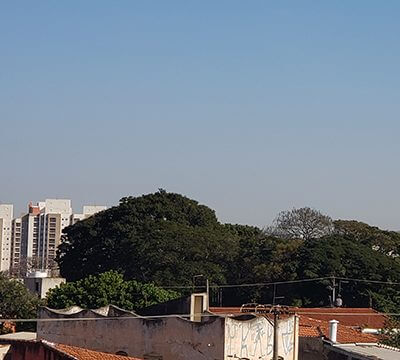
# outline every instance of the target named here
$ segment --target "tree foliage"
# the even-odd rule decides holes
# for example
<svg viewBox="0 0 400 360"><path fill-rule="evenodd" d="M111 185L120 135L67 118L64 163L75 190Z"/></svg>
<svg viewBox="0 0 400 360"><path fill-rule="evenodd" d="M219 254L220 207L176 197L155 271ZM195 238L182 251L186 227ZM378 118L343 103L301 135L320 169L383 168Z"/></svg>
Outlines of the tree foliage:
<svg viewBox="0 0 400 360"><path fill-rule="evenodd" d="M334 232L339 235L354 242L361 243L389 256L396 257L400 254L400 233L393 231L386 231L369 225L362 222L351 220L352 221L344 220L336 220L334 223Z"/></svg>
<svg viewBox="0 0 400 360"><path fill-rule="evenodd" d="M97 274L110 270L118 270L128 278L143 282L151 281L160 285L191 284L194 275L203 274L213 281L221 283L226 281L227 264L232 260L236 252L237 240L217 219L213 210L181 195L160 190L159 192L135 198L129 197L123 198L118 206L109 209L65 229L64 243L59 248L58 261L62 275L69 280L76 280L92 274Z"/></svg>
<svg viewBox="0 0 400 360"><path fill-rule="evenodd" d="M60 286L50 290L47 295L47 305L52 308L59 309L66 308L72 306L78 306L88 309L96 309L111 304L115 305L128 310L136 310L148 306L173 299L179 296L175 292L162 289L151 283L143 284L133 280L129 281L124 280L122 274L115 271L111 271L95 276L91 275L83 279L73 282L62 284Z"/></svg>
<svg viewBox="0 0 400 360"><path fill-rule="evenodd" d="M333 229L333 224L332 220L329 216L322 214L320 211L307 207L297 209L295 208L289 211L283 211L279 213L272 226L266 229L268 233L277 237L293 239L299 239L308 240L322 237L331 234Z"/></svg>
<svg viewBox="0 0 400 360"><path fill-rule="evenodd" d="M400 325L400 320L396 317L391 317L387 319L385 326L382 330L381 339L380 343L381 342L382 344L398 348L400 348L400 331L399 333Z"/></svg>
<svg viewBox="0 0 400 360"><path fill-rule="evenodd" d="M297 272L298 278L314 278L331 276L355 279L365 279L380 282L397 282L400 278L400 266L394 259L374 250L369 247L338 236L331 236L323 239L310 241L299 250L299 266ZM384 301L376 295L384 293L386 298L391 292L391 302L400 307L400 298L396 298L399 289L395 290L385 284L376 284L353 281L342 283L340 291L347 307L367 307L372 305L379 310L389 310ZM331 281L321 281L323 282L306 284L301 287L303 302L318 305L328 305Z"/></svg>
<svg viewBox="0 0 400 360"><path fill-rule="evenodd" d="M134 198L123 198L119 205L76 224L66 229L65 241L60 248L58 260L62 273L69 280L75 280L113 270L119 271L127 279L132 279L142 283L152 282L158 285L191 285L193 276L200 274L209 279L211 284L247 284L329 277L372 280L376 283L337 280L336 285L345 306L372 306L380 310L395 312L400 308L400 286L389 286L384 282L400 282L400 262L399 258L400 235L394 232L386 231L355 221L338 220L333 222L330 217L310 208L302 208L280 213L271 231L265 231L253 226L222 224L218 221L213 210L186 197L161 190L156 193ZM263 286L245 286L220 289L212 288L214 303L229 305L240 305L247 302L271 303L278 297L280 303L289 305L318 306L330 305L333 285L331 278L326 280Z"/></svg>
<svg viewBox="0 0 400 360"><path fill-rule="evenodd" d="M2 318L9 319L27 319L36 318L38 306L40 305L40 299L35 295L29 292L27 288L20 282L14 279L10 279L0 272L0 313ZM18 322L17 327L19 330L23 330L29 328L29 324L19 323Z"/></svg>

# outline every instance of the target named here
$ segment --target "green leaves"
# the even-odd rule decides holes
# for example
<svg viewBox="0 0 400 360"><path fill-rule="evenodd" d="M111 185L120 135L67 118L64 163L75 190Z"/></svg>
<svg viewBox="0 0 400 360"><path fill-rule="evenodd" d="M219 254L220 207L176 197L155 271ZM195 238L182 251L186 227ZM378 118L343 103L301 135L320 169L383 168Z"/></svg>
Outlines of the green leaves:
<svg viewBox="0 0 400 360"><path fill-rule="evenodd" d="M36 318L38 307L40 303L40 299L35 295L30 293L22 283L14 279L9 279L0 272L0 317L7 319L23 319ZM17 325L18 329L25 329L25 324L18 323Z"/></svg>
<svg viewBox="0 0 400 360"><path fill-rule="evenodd" d="M203 274L213 282L226 283L229 265L233 260L237 250L238 238L217 221L214 211L181 195L163 191L136 198L123 198L119 205L69 227L65 231L64 243L59 247L58 260L62 275L69 280L75 280L112 270L117 270L124 274L125 278L132 279L145 283L151 281L160 285L172 285L191 284L194 275Z"/></svg>
<svg viewBox="0 0 400 360"><path fill-rule="evenodd" d="M47 303L49 307L58 309L65 308L76 305L88 309L96 309L111 304L115 305L128 310L136 310L148 306L173 299L178 295L174 292L165 290L157 287L153 284L142 284L132 280L128 281L123 280L123 275L115 271L109 271L96 276L91 275L79 281L62 284L58 287L50 290L47 296Z"/></svg>
<svg viewBox="0 0 400 360"><path fill-rule="evenodd" d="M112 300L127 307L136 305L149 296L142 287L135 302L126 298L112 297L114 285L122 293L132 294L131 290L123 288L123 278L145 283L151 282L159 286L192 286L193 276L201 274L208 278L211 284L233 284L258 283L326 277L330 276L400 282L400 234L383 230L355 221L332 220L315 209L303 208L281 213L274 224L273 231L267 231L251 226L223 224L219 223L213 210L181 195L160 190L156 193L135 198L129 197L121 199L120 204L67 228L63 243L60 247L58 260L62 274L70 281L82 279L112 270L119 272L119 278L103 279L102 288L92 288L85 284L85 292L73 287L65 289L63 306L72 305L68 300L77 298L85 306L96 307L105 305ZM311 306L329 306L331 280L325 281L274 286L233 288L221 290L225 304L239 305L250 301L272 303L274 294L285 304L301 304ZM367 283L343 282L340 290L345 306L373 306L379 309L400 308L400 287L391 289L387 286Z"/></svg>

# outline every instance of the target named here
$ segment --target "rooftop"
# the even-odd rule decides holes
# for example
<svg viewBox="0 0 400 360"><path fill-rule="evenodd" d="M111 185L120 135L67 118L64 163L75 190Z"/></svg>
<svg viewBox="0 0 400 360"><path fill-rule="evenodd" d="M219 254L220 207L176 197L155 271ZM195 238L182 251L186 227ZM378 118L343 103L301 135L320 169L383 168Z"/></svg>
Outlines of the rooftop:
<svg viewBox="0 0 400 360"><path fill-rule="evenodd" d="M304 314L315 319L328 321L334 319L339 321L343 325L354 327L368 328L375 329L380 329L384 327L386 319L386 316L371 308L326 308L323 307L319 308L291 308L298 314Z"/></svg>
<svg viewBox="0 0 400 360"><path fill-rule="evenodd" d="M53 347L59 351L63 353L72 357L77 360L142 360L137 358L121 355L117 355L101 352L91 350L83 348L61 344L55 344L45 343L48 345Z"/></svg>
<svg viewBox="0 0 400 360"><path fill-rule="evenodd" d="M301 337L323 337L328 338L329 334L329 322L327 321L314 319L300 314L299 335ZM343 325L340 322L338 325L337 338L337 342L341 344L368 343L376 343L380 340L375 335L369 334L364 333L349 326Z"/></svg>
<svg viewBox="0 0 400 360"><path fill-rule="evenodd" d="M320 320L328 321L333 319L337 320L343 325L354 327L364 328L379 329L383 328L386 320L387 319L385 315L371 308L328 308L324 307L316 308L302 308L294 307L289 309L300 315L303 314L308 317ZM211 307L210 311L217 314L235 314L240 313L240 307Z"/></svg>
<svg viewBox="0 0 400 360"><path fill-rule="evenodd" d="M354 354L366 356L370 357L371 359L388 360L396 360L400 359L400 349L389 347L382 345L374 345L357 344L353 345L335 345L335 347L349 353L349 352Z"/></svg>
<svg viewBox="0 0 400 360"><path fill-rule="evenodd" d="M12 333L0 335L0 339L11 340L35 340L37 336L38 335L34 332L15 332L17 333Z"/></svg>

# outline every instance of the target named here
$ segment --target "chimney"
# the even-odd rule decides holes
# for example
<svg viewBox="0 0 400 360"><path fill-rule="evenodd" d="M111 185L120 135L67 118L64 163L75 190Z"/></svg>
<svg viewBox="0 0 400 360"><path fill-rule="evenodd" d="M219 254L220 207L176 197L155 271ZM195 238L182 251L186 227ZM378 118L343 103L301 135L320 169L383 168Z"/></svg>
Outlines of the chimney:
<svg viewBox="0 0 400 360"><path fill-rule="evenodd" d="M329 323L329 340L336 344L337 341L337 333L339 321L335 320L330 320Z"/></svg>

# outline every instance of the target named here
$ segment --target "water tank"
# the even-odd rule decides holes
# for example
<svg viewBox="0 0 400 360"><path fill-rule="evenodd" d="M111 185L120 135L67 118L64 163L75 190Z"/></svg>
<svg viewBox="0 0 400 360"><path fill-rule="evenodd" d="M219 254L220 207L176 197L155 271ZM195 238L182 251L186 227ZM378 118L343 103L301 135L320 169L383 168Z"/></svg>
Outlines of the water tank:
<svg viewBox="0 0 400 360"><path fill-rule="evenodd" d="M46 278L48 276L47 271L35 271L31 272L28 276L28 277L33 278Z"/></svg>

